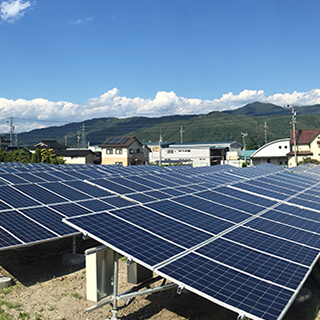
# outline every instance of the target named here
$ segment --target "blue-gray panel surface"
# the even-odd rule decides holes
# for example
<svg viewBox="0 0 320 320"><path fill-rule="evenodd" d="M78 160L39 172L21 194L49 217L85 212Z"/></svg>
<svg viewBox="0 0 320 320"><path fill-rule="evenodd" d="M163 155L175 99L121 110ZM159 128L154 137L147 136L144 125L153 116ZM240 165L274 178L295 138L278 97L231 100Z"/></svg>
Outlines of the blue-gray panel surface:
<svg viewBox="0 0 320 320"><path fill-rule="evenodd" d="M69 223L73 224L97 238L103 243L116 248L128 256L134 257L136 259L142 261L148 265L153 266L161 262L182 252L184 250L178 246L156 236L109 214L105 213L100 213L81 217L68 219Z"/></svg>
<svg viewBox="0 0 320 320"><path fill-rule="evenodd" d="M192 247L209 239L212 235L199 230L195 228L178 222L168 217L161 215L141 206L135 206L129 208L119 209L111 212L112 214L125 220L155 234L183 247L188 248Z"/></svg>
<svg viewBox="0 0 320 320"><path fill-rule="evenodd" d="M222 236L225 238L258 250L283 258L305 265L311 265L316 258L319 253L318 250L307 247L302 244L292 242L270 235L266 234L253 230L241 227L239 227Z"/></svg>
<svg viewBox="0 0 320 320"><path fill-rule="evenodd" d="M55 238L57 236L55 233L51 232L34 222L15 211L8 211L4 213L0 213L0 217L1 225L4 229L9 231L24 242L29 243L41 241ZM24 226L21 228L17 228L17 226Z"/></svg>
<svg viewBox="0 0 320 320"><path fill-rule="evenodd" d="M157 211L180 221L184 222L211 233L213 234L217 234L235 225L234 224L225 220L220 219L211 215L200 212L190 208L188 208L177 203L168 200L157 202L147 204L147 208L151 208Z"/></svg>
<svg viewBox="0 0 320 320"><path fill-rule="evenodd" d="M182 283L191 288L199 291L213 300L215 299L237 309L253 315L262 319L273 320L277 320L293 295L294 292L280 286L255 278L243 273L227 267L193 253L191 253L178 259L163 267L157 270L178 283Z"/></svg>
<svg viewBox="0 0 320 320"><path fill-rule="evenodd" d="M174 201L192 208L200 210L204 212L220 218L228 220L235 223L238 223L247 219L251 217L251 215L240 211L236 209L237 207L237 199L235 199L235 203L229 205L234 208L231 208L209 201L204 198L200 198L196 196L186 195L172 200ZM264 208L259 207L261 212ZM247 207L249 208L250 206L248 203ZM250 210L247 211L250 212Z"/></svg>
<svg viewBox="0 0 320 320"><path fill-rule="evenodd" d="M295 290L303 280L308 271L308 267L301 265L251 249L229 241L219 238L195 251L209 258L252 275Z"/></svg>
<svg viewBox="0 0 320 320"><path fill-rule="evenodd" d="M269 234L274 235L302 244L315 248L320 250L320 235L309 232L275 222L260 218L257 218L245 224L245 226L258 230L265 232Z"/></svg>

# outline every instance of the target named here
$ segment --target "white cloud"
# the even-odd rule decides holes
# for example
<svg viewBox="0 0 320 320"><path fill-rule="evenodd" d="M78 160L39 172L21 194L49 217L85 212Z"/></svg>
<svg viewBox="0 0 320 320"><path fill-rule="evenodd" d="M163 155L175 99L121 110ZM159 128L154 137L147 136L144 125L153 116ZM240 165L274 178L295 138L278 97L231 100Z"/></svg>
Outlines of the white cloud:
<svg viewBox="0 0 320 320"><path fill-rule="evenodd" d="M17 132L25 131L46 126L59 125L72 122L82 121L87 119L105 117L116 117L147 116L151 117L178 114L204 114L214 111L218 111L234 109L256 101L276 104L274 105L285 106L289 104L300 105L309 105L320 104L320 89L314 89L308 92L278 93L266 97L263 90L244 90L238 94L230 92L223 95L219 98L211 100L191 99L177 96L173 91L170 92L160 91L156 94L154 99L132 98L121 96L118 89L114 88L97 97L90 98L86 103L80 105L65 101L54 102L41 98L30 100L19 99L15 100L0 98L0 119L4 119L0 125L0 132L8 132L8 125L4 125L9 117L13 117L14 122Z"/></svg>
<svg viewBox="0 0 320 320"><path fill-rule="evenodd" d="M92 21L93 19L94 21L94 17L88 17L85 19L79 19L75 21L71 21L71 24L81 24Z"/></svg>
<svg viewBox="0 0 320 320"><path fill-rule="evenodd" d="M12 23L14 22L23 16L27 8L31 7L31 5L30 1L16 0L10 0L8 1L4 1L0 3L0 17L5 21Z"/></svg>

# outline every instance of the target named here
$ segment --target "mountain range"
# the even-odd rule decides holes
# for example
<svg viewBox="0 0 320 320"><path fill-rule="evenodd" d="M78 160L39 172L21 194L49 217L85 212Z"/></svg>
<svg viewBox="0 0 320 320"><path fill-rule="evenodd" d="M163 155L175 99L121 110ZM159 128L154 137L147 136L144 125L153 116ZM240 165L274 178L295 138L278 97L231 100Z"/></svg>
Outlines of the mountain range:
<svg viewBox="0 0 320 320"><path fill-rule="evenodd" d="M125 135L135 135L142 143L159 141L161 134L163 141L180 142L182 130L182 141L185 142L234 141L242 142L241 133L247 132L249 137L253 137L262 146L265 142L265 123L267 127L267 141L289 137L292 127L291 123L292 113L291 109L267 103L253 102L237 109L219 112L215 111L207 114L189 115L178 115L148 118L149 117L134 117L122 119L112 117L92 119L60 126L55 126L19 133L18 138L18 147L28 147L42 140L55 140L64 145L66 141L68 147L77 147L79 142L77 136L84 127L86 140L91 145L102 143L107 137ZM311 129L320 128L320 104L315 105L295 107L297 114L297 129Z"/></svg>

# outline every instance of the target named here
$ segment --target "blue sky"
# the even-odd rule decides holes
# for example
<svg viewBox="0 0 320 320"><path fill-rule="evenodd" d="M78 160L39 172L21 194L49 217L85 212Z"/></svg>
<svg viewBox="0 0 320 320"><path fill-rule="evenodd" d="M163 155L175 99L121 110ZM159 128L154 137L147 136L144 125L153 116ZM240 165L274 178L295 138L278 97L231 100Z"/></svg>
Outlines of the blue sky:
<svg viewBox="0 0 320 320"><path fill-rule="evenodd" d="M0 132L8 132L7 118L13 116L17 132L35 128L55 124L108 116L124 117L129 116L158 116L172 114L205 113L216 110L236 108L257 100L282 105L292 104L301 105L320 103L320 91L319 86L320 4L319 0L226 0L222 1L204 0L67 0L28 1L22 0L0 0Z"/></svg>

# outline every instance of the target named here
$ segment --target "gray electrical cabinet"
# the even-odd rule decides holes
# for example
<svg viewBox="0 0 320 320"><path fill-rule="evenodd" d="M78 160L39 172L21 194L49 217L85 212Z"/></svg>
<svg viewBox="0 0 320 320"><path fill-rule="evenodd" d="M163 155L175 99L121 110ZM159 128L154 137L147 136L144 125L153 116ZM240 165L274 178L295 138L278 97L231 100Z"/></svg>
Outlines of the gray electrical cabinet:
<svg viewBox="0 0 320 320"><path fill-rule="evenodd" d="M153 272L150 270L142 266L135 262L131 262L128 266L127 264L127 282L130 283L134 284L138 284L144 281L153 277Z"/></svg>
<svg viewBox="0 0 320 320"><path fill-rule="evenodd" d="M98 247L92 248L85 251L86 259L86 287L87 299L92 301L97 302L103 298L113 293L112 279L113 275L113 260L114 262L113 250L103 246Z"/></svg>

